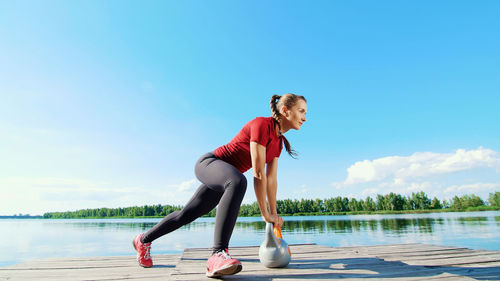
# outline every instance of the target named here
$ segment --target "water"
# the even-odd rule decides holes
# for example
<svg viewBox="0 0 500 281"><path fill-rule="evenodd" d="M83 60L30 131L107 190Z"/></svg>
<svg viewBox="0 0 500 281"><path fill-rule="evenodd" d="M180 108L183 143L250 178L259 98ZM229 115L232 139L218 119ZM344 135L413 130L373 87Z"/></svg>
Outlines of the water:
<svg viewBox="0 0 500 281"><path fill-rule="evenodd" d="M336 247L404 243L426 243L449 246L465 247L475 249L500 250L500 210L487 212L443 213L391 215L323 216L293 217L284 217L285 223L282 233L288 243L314 243ZM107 256L135 255L131 241L135 235L152 227L159 219L82 219L60 220L28 219L0 219L0 232L2 236L0 242L0 267L33 259L56 257ZM152 254L167 254L180 253L187 247L211 247L214 227L214 218L201 218L153 242ZM259 218L239 218L232 235L231 246L241 246L260 245L264 236L265 223Z"/></svg>

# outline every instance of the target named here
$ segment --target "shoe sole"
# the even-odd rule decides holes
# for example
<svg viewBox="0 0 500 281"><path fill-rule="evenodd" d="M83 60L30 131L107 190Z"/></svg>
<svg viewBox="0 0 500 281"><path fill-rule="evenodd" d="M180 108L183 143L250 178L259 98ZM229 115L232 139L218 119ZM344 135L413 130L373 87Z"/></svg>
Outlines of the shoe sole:
<svg viewBox="0 0 500 281"><path fill-rule="evenodd" d="M139 259L138 252L137 255L136 259L141 267L145 268L149 268L153 266L146 266L142 265L139 261ZM135 243L135 236L133 240L132 239L132 244L134 248L136 251L137 252L137 249Z"/></svg>
<svg viewBox="0 0 500 281"><path fill-rule="evenodd" d="M232 275L237 273L241 271L242 269L242 265L240 264L233 264L229 265L227 267L221 268L213 272L209 272L207 269L206 276L212 278L216 277L220 277L224 275Z"/></svg>

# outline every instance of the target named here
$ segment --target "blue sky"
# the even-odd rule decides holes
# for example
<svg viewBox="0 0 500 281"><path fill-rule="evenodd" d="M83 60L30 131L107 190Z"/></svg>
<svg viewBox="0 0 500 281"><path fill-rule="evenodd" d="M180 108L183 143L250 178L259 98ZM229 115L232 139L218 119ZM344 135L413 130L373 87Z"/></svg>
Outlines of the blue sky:
<svg viewBox="0 0 500 281"><path fill-rule="evenodd" d="M441 199L472 192L486 198L489 193L500 190L500 113L500 36L499 1L0 1L0 215L19 213L40 214L44 212L151 204L184 204L198 185L193 173L194 163L200 155L228 142L246 122L257 116L270 116L269 99L273 94L296 93L308 98L308 120L300 131L290 131L286 135L301 157L297 161L283 154L280 160L278 198L327 198L338 195L359 198L392 192L404 194L422 190ZM243 202L253 202L255 197L250 187Z"/></svg>

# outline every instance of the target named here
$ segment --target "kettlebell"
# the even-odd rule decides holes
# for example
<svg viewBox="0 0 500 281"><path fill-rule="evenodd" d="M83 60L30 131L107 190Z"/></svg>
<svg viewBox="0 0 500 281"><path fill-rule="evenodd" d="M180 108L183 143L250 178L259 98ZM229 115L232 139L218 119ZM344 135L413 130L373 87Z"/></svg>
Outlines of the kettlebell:
<svg viewBox="0 0 500 281"><path fill-rule="evenodd" d="M281 229L277 227L273 227L273 223L266 223L265 239L260 246L259 251L259 258L261 263L266 267L271 268L284 267L288 265L291 259L291 253L288 245L282 237L281 233Z"/></svg>

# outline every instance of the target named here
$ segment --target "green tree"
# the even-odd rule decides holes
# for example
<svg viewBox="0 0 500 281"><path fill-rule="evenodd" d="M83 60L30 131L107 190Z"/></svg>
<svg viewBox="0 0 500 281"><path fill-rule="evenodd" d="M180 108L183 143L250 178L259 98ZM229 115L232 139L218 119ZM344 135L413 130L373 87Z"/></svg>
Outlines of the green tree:
<svg viewBox="0 0 500 281"><path fill-rule="evenodd" d="M497 192L489 194L489 200L488 198L489 203L491 206L500 207L500 192L497 191Z"/></svg>
<svg viewBox="0 0 500 281"><path fill-rule="evenodd" d="M334 199L332 198L328 198L330 199L325 199L324 201L325 211L328 212L334 212Z"/></svg>
<svg viewBox="0 0 500 281"><path fill-rule="evenodd" d="M315 199L312 203L312 211L314 212L318 212L320 213L324 211L324 207L323 200L319 199Z"/></svg>
<svg viewBox="0 0 500 281"><path fill-rule="evenodd" d="M465 209L465 207L463 203L461 198L457 196L455 196L451 199L450 208L454 209L459 210Z"/></svg>
<svg viewBox="0 0 500 281"><path fill-rule="evenodd" d="M412 200L413 200L415 205L415 209L429 209L431 204L431 201L423 191L419 191L421 192L413 193L412 194Z"/></svg>
<svg viewBox="0 0 500 281"><path fill-rule="evenodd" d="M349 211L359 211L358 204L358 202L355 198L351 198L348 203L348 207Z"/></svg>
<svg viewBox="0 0 500 281"><path fill-rule="evenodd" d="M469 195L465 195L466 208L467 207L473 207L484 206L485 204L483 200L479 197L473 194Z"/></svg>
<svg viewBox="0 0 500 281"><path fill-rule="evenodd" d="M413 196L408 196L405 198L405 202L404 209L407 210L414 210L415 208L415 203L412 197Z"/></svg>
<svg viewBox="0 0 500 281"><path fill-rule="evenodd" d="M377 194L376 199L376 210L386 210L386 208L385 197L383 195Z"/></svg>
<svg viewBox="0 0 500 281"><path fill-rule="evenodd" d="M466 209L470 207L474 207L483 206L484 202L481 198L477 196L472 194L473 195L464 195L460 197L457 196L453 197L450 207L451 208L455 209L460 210Z"/></svg>
<svg viewBox="0 0 500 281"><path fill-rule="evenodd" d="M404 205L404 201L403 197L399 194L396 194L392 192L384 196L385 210L403 210Z"/></svg>
<svg viewBox="0 0 500 281"><path fill-rule="evenodd" d="M364 211L375 211L376 209L376 205L374 201L371 197L367 197L364 201L362 205Z"/></svg>
<svg viewBox="0 0 500 281"><path fill-rule="evenodd" d="M431 204L430 208L433 209L442 209L443 207L443 206L440 201L440 200L435 197L434 197L431 203Z"/></svg>

